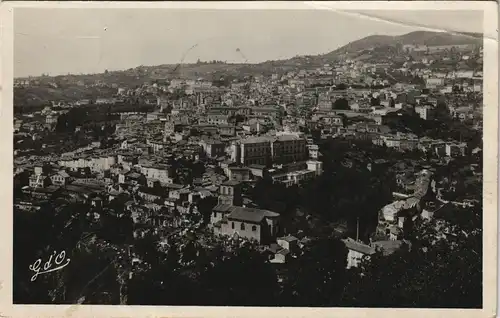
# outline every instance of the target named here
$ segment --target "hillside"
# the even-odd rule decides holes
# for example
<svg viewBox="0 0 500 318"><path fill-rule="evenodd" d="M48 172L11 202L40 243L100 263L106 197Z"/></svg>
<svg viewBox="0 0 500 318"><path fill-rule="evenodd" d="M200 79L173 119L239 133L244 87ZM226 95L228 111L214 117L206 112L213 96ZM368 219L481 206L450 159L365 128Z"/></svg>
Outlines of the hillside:
<svg viewBox="0 0 500 318"><path fill-rule="evenodd" d="M335 58L340 54L356 52L382 46L395 46L399 44L413 44L434 46L441 45L452 45L475 44L482 44L482 35L475 33L454 34L442 32L416 31L398 36L376 35L369 36L349 43L342 47L324 55L326 57Z"/></svg>
<svg viewBox="0 0 500 318"><path fill-rule="evenodd" d="M15 106L40 106L46 104L51 100L72 100L113 95L118 87L137 87L152 81L164 83L173 78L203 78L210 81L225 79L221 82L230 83L234 80L242 80L249 76L256 76L260 75L269 76L274 73L281 73L294 70L298 68L314 68L341 58L345 58L347 53L351 59L369 62L373 61L391 63L398 63L402 62L397 46L401 44L444 45L481 44L482 40L482 34L454 34L439 32L417 31L398 36L374 35L352 42L336 50L325 54L314 56L297 56L288 60L268 61L257 64L230 64L219 62L172 65L140 66L126 70L105 72L101 74L47 76L35 77L39 82L38 86L14 89L14 96ZM97 81L108 84L106 88L89 87ZM50 88L51 83L57 84L57 89ZM115 88L110 88L111 84L115 84Z"/></svg>

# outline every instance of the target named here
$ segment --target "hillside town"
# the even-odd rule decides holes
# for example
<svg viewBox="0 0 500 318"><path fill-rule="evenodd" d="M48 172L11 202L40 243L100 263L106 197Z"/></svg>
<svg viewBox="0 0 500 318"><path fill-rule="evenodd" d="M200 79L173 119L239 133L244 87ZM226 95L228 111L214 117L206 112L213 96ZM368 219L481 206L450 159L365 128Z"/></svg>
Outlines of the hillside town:
<svg viewBox="0 0 500 318"><path fill-rule="evenodd" d="M60 302L139 304L162 304L170 293L155 284L169 283L155 274L154 267L166 268L176 254L175 276L191 281L175 280L177 288L197 282L214 271L232 281L267 267L275 276L276 294L263 293L268 301L290 294L281 304L318 305L357 305L361 298L346 300L349 288L363 288L360 282L372 264L395 264L390 257L406 258L404 253L423 253L440 244L458 241L462 232L469 240L482 229L458 227L470 213L481 218L482 195L483 47L475 44L440 45L406 44L391 46L376 46L339 54L331 60L302 57L288 61L285 67L274 66L268 75L248 74L183 76L179 69L159 79L152 68L140 67L132 71L153 79L131 85L126 81L110 81L112 73L79 79L68 76L15 79L14 158L14 214L26 220L43 215L52 230L63 238L49 246L93 253L104 253L109 256L119 278L115 287L97 287L95 294L60 292L66 276L57 278L61 282L50 297ZM320 252L334 264L319 268L339 268L332 280L349 279L340 302L332 304L310 291L290 292L303 287L292 279L317 280L310 260ZM44 99L37 106L29 105L30 92L72 89L101 92L85 98ZM225 258L244 257L240 249L250 249L256 256L240 267L232 277ZM140 295L147 288L164 293L155 300ZM189 304L182 291L167 304ZM208 258L221 261L219 265L198 271ZM258 278L253 290L257 295L269 283ZM324 240L332 238L337 243L322 250ZM153 277L155 287L145 287L145 277ZM217 297L207 295L206 304L218 304ZM432 229L432 239L418 231L423 228ZM213 256L219 246L225 256ZM204 66L222 62L198 62Z"/></svg>

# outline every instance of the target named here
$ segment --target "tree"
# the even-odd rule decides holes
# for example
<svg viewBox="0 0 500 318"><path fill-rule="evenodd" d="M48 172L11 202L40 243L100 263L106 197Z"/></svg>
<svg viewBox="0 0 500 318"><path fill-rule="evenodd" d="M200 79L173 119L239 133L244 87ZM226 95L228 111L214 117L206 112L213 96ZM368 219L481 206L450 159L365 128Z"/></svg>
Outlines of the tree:
<svg viewBox="0 0 500 318"><path fill-rule="evenodd" d="M361 269L352 271L343 296L343 306L394 307L458 308L480 308L482 304L482 252L481 209L479 208L461 211L465 216L454 223L445 220L419 221L414 225L411 237L411 247L403 248L389 256L378 254L374 256L368 261L363 261Z"/></svg>
<svg viewBox="0 0 500 318"><path fill-rule="evenodd" d="M216 255L213 261L214 265L209 267L205 274L201 278L202 285L205 291L206 304L223 306L229 304L236 306L271 306L275 304L275 300L278 290L277 277L273 267L267 260L264 255L257 250L257 246L248 243L239 246L234 250L229 253L223 252Z"/></svg>
<svg viewBox="0 0 500 318"><path fill-rule="evenodd" d="M394 98L391 97L390 100L389 107L394 108L395 106L395 102Z"/></svg>
<svg viewBox="0 0 500 318"><path fill-rule="evenodd" d="M283 274L284 278L281 295L280 296L281 305L288 306L321 306L330 307L339 305L346 270L347 250L344 243L334 238L324 238L312 242L307 246L302 254L290 259L286 266Z"/></svg>
<svg viewBox="0 0 500 318"><path fill-rule="evenodd" d="M378 96L377 98L373 97L370 100L371 107L372 106L380 106L380 99Z"/></svg>
<svg viewBox="0 0 500 318"><path fill-rule="evenodd" d="M229 305L273 305L278 288L276 275L272 266L254 244L238 240L221 240L208 233L192 231L186 228L175 235L169 236L166 251L160 263L152 265L150 270L135 275L129 283L128 296L128 304L156 305Z"/></svg>
<svg viewBox="0 0 500 318"><path fill-rule="evenodd" d="M197 204L198 210L201 214L203 217L203 219L206 224L209 223L212 210L217 204L218 201L216 196L209 196L199 200Z"/></svg>
<svg viewBox="0 0 500 318"><path fill-rule="evenodd" d="M333 109L344 110L350 110L349 103L345 98L340 98L336 100L333 105Z"/></svg>

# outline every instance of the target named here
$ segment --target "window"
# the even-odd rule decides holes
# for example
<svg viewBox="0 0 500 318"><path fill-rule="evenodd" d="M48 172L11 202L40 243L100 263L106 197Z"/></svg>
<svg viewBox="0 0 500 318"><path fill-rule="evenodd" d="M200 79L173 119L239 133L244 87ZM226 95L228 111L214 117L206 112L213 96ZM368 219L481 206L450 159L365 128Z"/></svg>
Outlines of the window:
<svg viewBox="0 0 500 318"><path fill-rule="evenodd" d="M235 228L234 223L233 221L231 226L233 230Z"/></svg>
<svg viewBox="0 0 500 318"><path fill-rule="evenodd" d="M214 212L214 217L217 217L217 212Z"/></svg>
<svg viewBox="0 0 500 318"><path fill-rule="evenodd" d="M245 223L241 223L240 229L243 230L245 230Z"/></svg>
<svg viewBox="0 0 500 318"><path fill-rule="evenodd" d="M257 228L254 224L252 227L252 231L255 231L253 232L257 231Z"/></svg>

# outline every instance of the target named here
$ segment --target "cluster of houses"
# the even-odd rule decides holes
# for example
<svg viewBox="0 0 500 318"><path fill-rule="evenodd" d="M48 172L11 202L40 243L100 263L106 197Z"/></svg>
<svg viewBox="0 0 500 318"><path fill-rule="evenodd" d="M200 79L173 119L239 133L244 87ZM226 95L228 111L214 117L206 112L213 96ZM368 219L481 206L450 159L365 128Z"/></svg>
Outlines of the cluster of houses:
<svg viewBox="0 0 500 318"><path fill-rule="evenodd" d="M121 197L137 228L135 235L143 235L146 227L174 227L178 225L180 215L192 213L203 198L217 197L217 204L211 212L209 226L216 235L254 240L268 252L272 263L283 263L305 245L305 240L285 233L279 211L266 210L253 206L243 194L243 186L263 177L288 187L302 184L323 174L323 164L319 145L313 141L312 132L319 131L321 138L362 139L377 145L404 151L430 152L440 157L461 157L472 151L467 144L456 140L436 140L391 128L408 116L423 121L439 120L439 108L444 102L450 117L468 124L481 126L482 72L468 68L467 61L480 58L481 52L471 52L469 47L451 49L422 46L404 46L404 52L423 52L421 58L404 61L399 69L393 70L390 61L368 62L347 59L318 67L296 66L298 70L236 79L224 87L204 79L171 78L133 87L101 82L77 84L112 88L116 93L112 96L103 96L93 100L83 99L69 103L56 101L41 111L16 116L14 127L18 138L30 137L35 141L43 137L43 131L53 131L60 117L71 108L94 104L98 107L131 101L151 105L152 112L117 112L111 144L105 147L98 141L89 141L88 145L66 153L41 156L16 155L14 184L21 188L25 198L14 203L19 209L38 210L44 202L59 199L90 203L94 209L93 218L98 219L110 202ZM418 178L418 187L413 194L404 194L381 210L378 226L370 245L350 238L344 241L349 250L348 267L358 266L361 256L374 254L379 249L388 254L402 246L405 225L416 216L430 218L448 202L432 196L432 174L426 170ZM434 67L434 56L460 56L459 67L454 70ZM395 75L403 78L418 77L424 81L420 84L395 80ZM30 79L15 81L16 88L39 84Z"/></svg>

